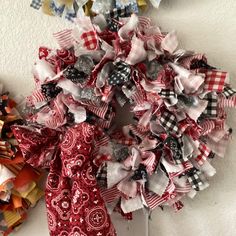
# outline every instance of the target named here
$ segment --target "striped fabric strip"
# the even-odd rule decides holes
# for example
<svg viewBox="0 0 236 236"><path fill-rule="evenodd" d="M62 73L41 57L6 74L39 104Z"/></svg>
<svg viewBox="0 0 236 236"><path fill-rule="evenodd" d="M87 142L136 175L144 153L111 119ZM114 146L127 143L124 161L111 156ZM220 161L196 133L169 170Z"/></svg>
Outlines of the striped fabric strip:
<svg viewBox="0 0 236 236"><path fill-rule="evenodd" d="M144 103L145 99L141 90L136 90L132 96L131 95L131 99L136 103L134 104L140 105Z"/></svg>
<svg viewBox="0 0 236 236"><path fill-rule="evenodd" d="M6 222L8 227L11 227L12 226L21 219L21 215L16 211L3 211L4 218Z"/></svg>
<svg viewBox="0 0 236 236"><path fill-rule="evenodd" d="M107 145L110 139L109 138L109 137L104 135L103 137L99 139L96 143L96 145L100 147L103 146Z"/></svg>
<svg viewBox="0 0 236 236"><path fill-rule="evenodd" d="M117 190L117 186L115 186L112 188L103 190L102 188L101 193L101 195L105 202L108 203L112 203L114 200L119 198L120 197L120 193L118 189Z"/></svg>
<svg viewBox="0 0 236 236"><path fill-rule="evenodd" d="M185 161L187 162L183 162L182 165L185 171L190 169L193 168L193 164L189 161Z"/></svg>
<svg viewBox="0 0 236 236"><path fill-rule="evenodd" d="M182 166L182 170L174 173L169 173L169 178L172 179L179 176L189 170L193 168L193 164L189 161L187 161L180 164Z"/></svg>
<svg viewBox="0 0 236 236"><path fill-rule="evenodd" d="M202 128L202 132L201 130L202 135L206 135L210 133L215 127L215 122L214 120L206 119L208 120L204 120L201 124L200 122L200 127Z"/></svg>
<svg viewBox="0 0 236 236"><path fill-rule="evenodd" d="M229 107L236 107L236 96L234 96L230 98L229 99L221 97L219 103L218 101L218 105L220 108Z"/></svg>
<svg viewBox="0 0 236 236"><path fill-rule="evenodd" d="M159 45L159 43L160 45L165 36L162 34L156 34L158 35L154 35L153 37L155 41L155 43Z"/></svg>
<svg viewBox="0 0 236 236"><path fill-rule="evenodd" d="M157 34L149 36L150 35L143 35L142 33L138 33L138 37L144 41L145 42L145 46L148 42L154 42L155 46L158 45L159 45L160 47L161 43L165 37L165 35L160 32L157 33Z"/></svg>
<svg viewBox="0 0 236 236"><path fill-rule="evenodd" d="M148 206L151 210L155 209L158 205L159 206L164 203L168 200L168 195L159 196L159 195L151 193L152 192L147 192L149 193L145 194L145 200Z"/></svg>
<svg viewBox="0 0 236 236"><path fill-rule="evenodd" d="M143 16L139 16L139 22L138 27L142 27L140 28L145 29L150 28L151 24L151 19L147 17Z"/></svg>
<svg viewBox="0 0 236 236"><path fill-rule="evenodd" d="M103 102L98 106L88 105L87 104L87 109L99 117L103 119L105 119L106 114L108 110L109 106L107 103Z"/></svg>
<svg viewBox="0 0 236 236"><path fill-rule="evenodd" d="M31 95L33 100L32 100L34 104L38 103L39 102L44 102L46 99L44 95L42 94L41 89L40 89L33 91L32 95Z"/></svg>
<svg viewBox="0 0 236 236"><path fill-rule="evenodd" d="M170 194L174 192L175 190L175 186L172 180L169 182L169 184L166 189L165 192L168 192Z"/></svg>
<svg viewBox="0 0 236 236"><path fill-rule="evenodd" d="M146 136L147 135L143 133L138 130L137 127L131 124L131 125L126 126L128 127L131 132L132 130L132 133L136 136L137 136L143 140Z"/></svg>
<svg viewBox="0 0 236 236"><path fill-rule="evenodd" d="M25 165L22 163L18 163L20 164L4 164L9 170L17 176L23 167Z"/></svg>
<svg viewBox="0 0 236 236"><path fill-rule="evenodd" d="M99 151L100 147L105 146L109 143L110 139L108 136L105 135L102 137L97 141L96 142L96 143L93 153L94 156L97 156Z"/></svg>
<svg viewBox="0 0 236 236"><path fill-rule="evenodd" d="M110 128L112 121L114 118L116 114L113 112L112 112L107 120L99 119L97 121L97 125L101 127L102 128L106 128L104 129Z"/></svg>
<svg viewBox="0 0 236 236"><path fill-rule="evenodd" d="M143 127L145 126L137 126L137 130L140 132L145 133L145 132L149 132L150 129L149 126Z"/></svg>
<svg viewBox="0 0 236 236"><path fill-rule="evenodd" d="M74 39L73 41L72 34L72 29L67 29L63 30L53 34L54 37L57 41L58 45L62 48L68 49L72 47L73 45Z"/></svg>
<svg viewBox="0 0 236 236"><path fill-rule="evenodd" d="M60 127L63 123L64 125L65 119L65 108L64 104L60 101L60 96L58 95L56 99L53 102L53 107L51 111L51 114L53 110L53 120L51 117L45 121L46 126L54 129Z"/></svg>
<svg viewBox="0 0 236 236"><path fill-rule="evenodd" d="M188 183L190 182L186 182L186 186L182 187L178 186L176 186L175 191L178 193L187 193L191 191L192 190L192 186Z"/></svg>
<svg viewBox="0 0 236 236"><path fill-rule="evenodd" d="M155 171L157 163L157 159L154 153L152 152L145 152L143 156L144 160L141 163L145 165L146 167L147 172L150 174L151 174Z"/></svg>

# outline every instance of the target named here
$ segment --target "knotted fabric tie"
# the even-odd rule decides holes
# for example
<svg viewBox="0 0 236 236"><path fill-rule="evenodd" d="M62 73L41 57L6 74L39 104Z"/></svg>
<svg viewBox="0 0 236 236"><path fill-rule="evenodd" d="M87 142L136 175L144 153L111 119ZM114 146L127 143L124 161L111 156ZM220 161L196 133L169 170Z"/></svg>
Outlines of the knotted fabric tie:
<svg viewBox="0 0 236 236"><path fill-rule="evenodd" d="M87 236L96 236L98 235L115 236L116 233L112 224L99 190L94 174L95 173L91 156L93 148L94 133L95 127L86 123L82 123L68 128L65 133L45 128L40 128L19 126L15 126L13 130L23 154L27 162L34 166L46 167L50 167L46 188L46 203L49 229L51 236L70 236L74 235Z"/></svg>

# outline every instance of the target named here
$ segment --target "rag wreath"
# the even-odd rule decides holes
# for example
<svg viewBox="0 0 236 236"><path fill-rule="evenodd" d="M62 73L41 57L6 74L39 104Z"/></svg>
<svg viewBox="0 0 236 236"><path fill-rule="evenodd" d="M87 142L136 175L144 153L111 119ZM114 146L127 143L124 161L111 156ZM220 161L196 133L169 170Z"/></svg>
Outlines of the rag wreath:
<svg viewBox="0 0 236 236"><path fill-rule="evenodd" d="M120 212L126 219L131 219L133 211L143 208L152 210L157 207L171 206L177 211L183 207L181 200L184 196L193 198L197 192L208 187L208 178L215 174L215 170L210 163L215 157L223 157L232 130L226 124L226 116L225 107L236 107L235 91L230 87L227 73L209 65L205 55L177 48L178 44L176 32L164 33L146 17L140 17L125 10L117 12L112 11L104 16L100 15L92 19L88 17L76 18L74 29L67 29L54 34L61 49L54 50L43 47L39 48L39 58L33 69L36 88L27 100L28 114L28 125L14 126L13 131L27 163L36 167L49 168L49 173L46 188L46 202L49 228L52 236L78 235L83 236L107 235L111 236L116 235L107 210ZM119 129L113 123L117 106L124 106L128 104L133 115L133 122Z"/></svg>
<svg viewBox="0 0 236 236"><path fill-rule="evenodd" d="M115 8L115 11L119 11L125 7L127 11L131 11L137 14L141 11L145 10L148 6L150 1L152 7L158 8L161 0L107 0L32 0L30 6L37 10L42 9L45 14L57 16L62 17L70 21L72 21L76 18L77 14L82 15L90 16L94 16L100 13L104 14L110 11Z"/></svg>
<svg viewBox="0 0 236 236"><path fill-rule="evenodd" d="M38 181L41 175L41 172L35 169L28 164L25 163L22 155L18 148L18 146L14 136L11 130L11 125L17 124L21 124L22 120L20 115L16 109L16 102L10 98L7 92L3 93L1 90L0 101L0 129L1 133L0 142L0 234L5 236L9 234L23 223L27 216L27 210L35 205L40 198L44 195L43 191L38 186Z"/></svg>

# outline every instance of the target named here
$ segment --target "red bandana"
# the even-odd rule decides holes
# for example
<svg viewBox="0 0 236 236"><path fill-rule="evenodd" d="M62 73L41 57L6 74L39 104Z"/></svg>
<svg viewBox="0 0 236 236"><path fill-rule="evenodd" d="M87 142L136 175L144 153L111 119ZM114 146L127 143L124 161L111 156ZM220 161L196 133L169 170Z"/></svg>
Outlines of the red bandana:
<svg viewBox="0 0 236 236"><path fill-rule="evenodd" d="M63 134L57 131L46 128L35 128L31 129L21 126L14 127L13 131L18 141L23 154L26 159L31 165L49 167L50 171L48 177L46 188L46 203L50 236L115 236L116 234L108 214L94 175L94 168L91 157L94 137L94 127L86 123L81 123L70 128Z"/></svg>

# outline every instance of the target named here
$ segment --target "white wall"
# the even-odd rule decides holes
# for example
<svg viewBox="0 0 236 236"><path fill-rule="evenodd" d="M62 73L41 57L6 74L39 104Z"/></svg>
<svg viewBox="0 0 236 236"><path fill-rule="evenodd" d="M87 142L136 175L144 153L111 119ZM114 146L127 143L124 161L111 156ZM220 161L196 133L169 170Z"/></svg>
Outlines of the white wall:
<svg viewBox="0 0 236 236"><path fill-rule="evenodd" d="M205 52L207 55L211 64L231 72L232 83L236 88L236 69L235 65L236 53L236 0L162 0L160 7L157 11L152 10L150 13L153 18L164 30L168 31L173 29L177 30L182 47L200 52ZM152 219L149 223L150 232L150 236L221 236L219 235L229 236L236 235L236 203L235 199L236 191L236 182L235 173L236 165L235 156L236 152L234 148L236 141L234 134L225 159L215 160L214 165L218 172L211 182L210 188L201 193L193 200L186 200L184 209L179 213L175 213L171 210L162 211L158 209L152 215ZM37 50L40 45L55 47L55 42L50 34L64 28L68 23L58 18L49 17L41 14L29 7L30 0L1 0L0 13L0 80L13 95L26 94L30 92L33 86L33 82L31 74L31 67L37 55ZM28 221L16 235L19 236L29 236L27 235L41 236L48 235L45 214L45 210L42 201L36 208L32 210ZM121 232L120 235L127 235L144 236L145 224L142 220L137 219L135 223L126 223L125 227L119 227L119 229L130 233ZM232 119L236 114L236 111L230 112L229 122L236 131L236 119ZM136 228L136 232L130 229Z"/></svg>

